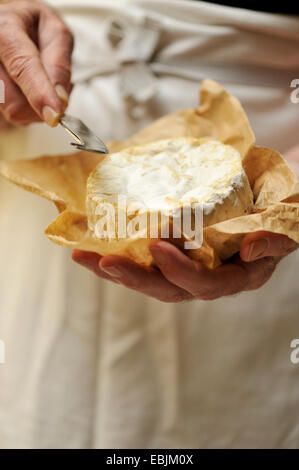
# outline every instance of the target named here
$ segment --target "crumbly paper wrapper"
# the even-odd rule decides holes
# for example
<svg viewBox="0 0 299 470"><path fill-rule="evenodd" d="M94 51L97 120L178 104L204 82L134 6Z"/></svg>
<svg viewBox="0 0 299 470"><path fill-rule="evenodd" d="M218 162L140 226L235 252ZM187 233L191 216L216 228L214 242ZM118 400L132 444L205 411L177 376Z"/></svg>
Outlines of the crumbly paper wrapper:
<svg viewBox="0 0 299 470"><path fill-rule="evenodd" d="M211 80L204 80L200 87L200 107L183 110L164 116L126 140L108 143L109 153L115 152L130 146L145 144L161 139L181 137L188 137L214 139L230 145L239 151L255 198L253 213L224 221L204 228L203 233L203 245L199 248L184 251L191 258L202 261L208 268L214 268L238 252L242 239L246 234L262 230L285 235L299 244L299 185L294 174L284 159L277 151L266 148L254 146L255 138L245 113L239 101L228 93L221 85ZM60 245L96 252L101 255L114 254L126 256L143 265L150 265L153 261L149 248L150 239L135 236L128 239L112 240L96 239L88 228L85 202L87 177L104 156L88 152L80 151L70 155L44 156L30 160L0 161L0 173L6 178L19 186L54 202L59 212L58 216L47 228L45 232L49 239Z"/></svg>

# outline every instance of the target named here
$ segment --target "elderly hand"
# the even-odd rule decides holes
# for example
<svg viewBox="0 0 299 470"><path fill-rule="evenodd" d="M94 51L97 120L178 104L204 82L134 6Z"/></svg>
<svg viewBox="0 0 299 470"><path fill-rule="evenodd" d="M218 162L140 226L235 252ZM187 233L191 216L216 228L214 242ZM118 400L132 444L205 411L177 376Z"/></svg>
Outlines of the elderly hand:
<svg viewBox="0 0 299 470"><path fill-rule="evenodd" d="M73 260L92 271L98 276L118 283L164 302L178 302L192 299L211 300L245 291L253 290L262 286L271 276L281 258L298 248L298 245L287 237L261 231L245 236L241 245L240 254L227 263L213 270L204 267L201 263L190 259L174 246L164 241L151 242L150 249L157 267L151 267L145 268L124 257L113 255L102 257L94 253L77 250L73 250Z"/></svg>
<svg viewBox="0 0 299 470"><path fill-rule="evenodd" d="M18 125L24 125L43 120L51 126L55 126L66 107L71 89L71 56L73 45L73 41L71 33L55 11L40 1L16 1L0 2L0 80L5 92L5 102L0 104L0 111L5 119L10 123Z"/></svg>

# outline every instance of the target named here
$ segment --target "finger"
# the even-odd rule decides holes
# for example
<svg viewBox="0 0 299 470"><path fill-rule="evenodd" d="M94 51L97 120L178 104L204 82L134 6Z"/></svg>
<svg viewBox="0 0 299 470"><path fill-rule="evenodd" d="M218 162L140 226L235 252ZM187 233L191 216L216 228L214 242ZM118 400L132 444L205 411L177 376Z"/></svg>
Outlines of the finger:
<svg viewBox="0 0 299 470"><path fill-rule="evenodd" d="M299 145L295 146L297 147L293 147L288 150L284 153L284 158L289 161L298 161L299 159Z"/></svg>
<svg viewBox="0 0 299 470"><path fill-rule="evenodd" d="M102 270L101 270L99 266L99 262L101 258L101 256L96 253L76 249L72 251L72 260L91 271L98 276L104 279L109 280L115 282L109 275Z"/></svg>
<svg viewBox="0 0 299 470"><path fill-rule="evenodd" d="M248 280L248 276L246 270L241 266L230 263L213 270L208 269L202 264L189 258L174 246L168 243L159 241L161 242L154 242L150 245L150 249L155 261L163 274L169 281L187 291L197 298L204 300L213 300L220 297L234 294L243 290L247 284Z"/></svg>
<svg viewBox="0 0 299 470"><path fill-rule="evenodd" d="M73 47L73 37L70 31L64 23L55 12L49 9L41 10L38 32L39 46L42 62L47 73L59 96L67 104L70 91L72 87L71 82L71 58Z"/></svg>
<svg viewBox="0 0 299 470"><path fill-rule="evenodd" d="M13 128L13 125L10 123L0 114L0 131L5 131L9 129Z"/></svg>
<svg viewBox="0 0 299 470"><path fill-rule="evenodd" d="M191 299L192 295L181 288L172 284L164 278L158 270L152 267L145 267L141 266L127 258L120 256L111 255L103 257L100 261L100 268L108 274L119 281L122 284L127 287L164 302L179 302Z"/></svg>
<svg viewBox="0 0 299 470"><path fill-rule="evenodd" d="M17 86L11 79L4 68L0 62L0 79L4 85L4 91L5 89L4 98L4 103L0 103L0 110L4 117L6 122L17 125L25 125L29 124L33 122L37 122L41 121L38 115L34 111L29 104L22 92Z"/></svg>
<svg viewBox="0 0 299 470"><path fill-rule="evenodd" d="M257 289L264 285L271 277L277 265L280 261L282 257L267 257L256 260L249 263L242 261L240 257L236 257L235 263L243 268L247 275L247 283L244 288L245 291L248 291Z"/></svg>
<svg viewBox="0 0 299 470"><path fill-rule="evenodd" d="M0 17L0 59L9 75L12 79L22 91L31 106L41 119L45 120L50 126L56 126L63 111L64 107L55 90L54 86L51 82L41 61L38 49L26 32L23 25L7 19L1 22Z"/></svg>
<svg viewBox="0 0 299 470"><path fill-rule="evenodd" d="M282 235L264 231L258 231L260 232L251 233L245 236L241 244L240 253L241 259L245 261L253 261L261 258L270 256L277 257L281 257L286 255L298 248L298 244L284 235Z"/></svg>
<svg viewBox="0 0 299 470"><path fill-rule="evenodd" d="M234 262L225 264L215 269L211 270L207 268L200 263L190 259L172 245L165 242L154 242L150 247L151 252L155 260L166 278L175 284L192 293L197 298L204 300L214 300L223 296L232 295L243 291L256 289L262 286L271 276L280 258L269 257L249 263L244 262L238 257L234 258Z"/></svg>

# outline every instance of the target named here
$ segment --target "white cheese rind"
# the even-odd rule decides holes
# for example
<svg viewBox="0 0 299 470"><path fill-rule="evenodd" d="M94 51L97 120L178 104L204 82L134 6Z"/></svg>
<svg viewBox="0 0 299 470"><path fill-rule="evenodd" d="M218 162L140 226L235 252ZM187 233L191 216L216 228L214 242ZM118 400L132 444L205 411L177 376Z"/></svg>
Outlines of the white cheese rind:
<svg viewBox="0 0 299 470"><path fill-rule="evenodd" d="M200 203L203 208L203 222L205 226L248 213L252 209L253 198L251 189L243 167L240 154L232 147L217 141L188 138L178 138L159 141L142 146L131 147L116 153L108 155L95 169L89 177L87 185L87 208L89 227L92 232L99 218L99 209L101 204L112 200L113 195L123 195L126 199L126 206L121 209L136 213L149 213L158 211L165 214L169 214L181 207L189 206L193 209Z"/></svg>

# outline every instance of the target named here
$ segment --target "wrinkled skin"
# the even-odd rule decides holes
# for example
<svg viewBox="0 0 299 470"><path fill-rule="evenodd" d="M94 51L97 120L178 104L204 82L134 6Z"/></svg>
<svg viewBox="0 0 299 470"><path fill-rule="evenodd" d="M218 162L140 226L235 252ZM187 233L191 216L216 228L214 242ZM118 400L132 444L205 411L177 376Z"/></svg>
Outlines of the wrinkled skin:
<svg viewBox="0 0 299 470"><path fill-rule="evenodd" d="M164 241L154 242L149 246L157 267L151 267L145 268L124 257L113 255L103 257L94 253L77 250L73 250L73 260L92 271L99 277L122 284L127 287L164 302L180 302L193 299L212 300L244 291L258 289L270 278L280 260L289 253L297 249L298 245L287 237L261 231L247 235L244 239L241 246L240 255L236 256L229 262L213 270L206 268L199 262L191 260L174 246Z"/></svg>
<svg viewBox="0 0 299 470"><path fill-rule="evenodd" d="M245 235L240 248L240 253L228 262L214 270L207 269L199 262L191 260L174 246L164 241L154 242L150 245L150 250L154 259L156 267L144 268L126 258L113 255L102 257L97 254L74 249L72 256L73 260L90 270L100 277L118 283L164 302L180 302L193 299L212 300L246 291L258 289L269 280L280 260L298 248L298 244L285 236L262 231ZM299 145L284 154L299 179Z"/></svg>
<svg viewBox="0 0 299 470"><path fill-rule="evenodd" d="M53 9L40 1L10 1L6 2L0 1L0 78L5 86L5 103L0 103L0 128L7 128L9 124L18 125L27 125L33 122L45 120L51 125L47 120L43 111L45 107L50 107L56 116L60 116L66 108L68 97L72 87L71 82L71 57L73 45L73 38L71 32ZM56 90L57 84L65 90L64 96L59 95Z"/></svg>
<svg viewBox="0 0 299 470"><path fill-rule="evenodd" d="M38 0L9 1L0 1L0 79L5 83L5 103L0 103L0 129L6 129L12 125L25 125L44 120L54 126L59 116L64 112L72 86L71 81L71 57L73 46L72 34L56 12ZM244 291L256 289L263 285L270 277L281 258L297 248L296 244L284 236L275 235L263 232L246 235L242 243L240 254L224 265L212 271L204 267L198 262L192 261L172 245L165 242L156 242L151 245L151 251L157 267L144 268L125 258L113 255L102 257L94 253L75 250L72 257L75 261L91 270L100 277L123 285L165 302L178 302L193 299L211 300ZM289 151L289 159L293 168L298 170L299 148ZM55 123L51 116L46 119L44 112L45 107L50 107L55 115ZM61 94L57 92L57 85L66 92Z"/></svg>

